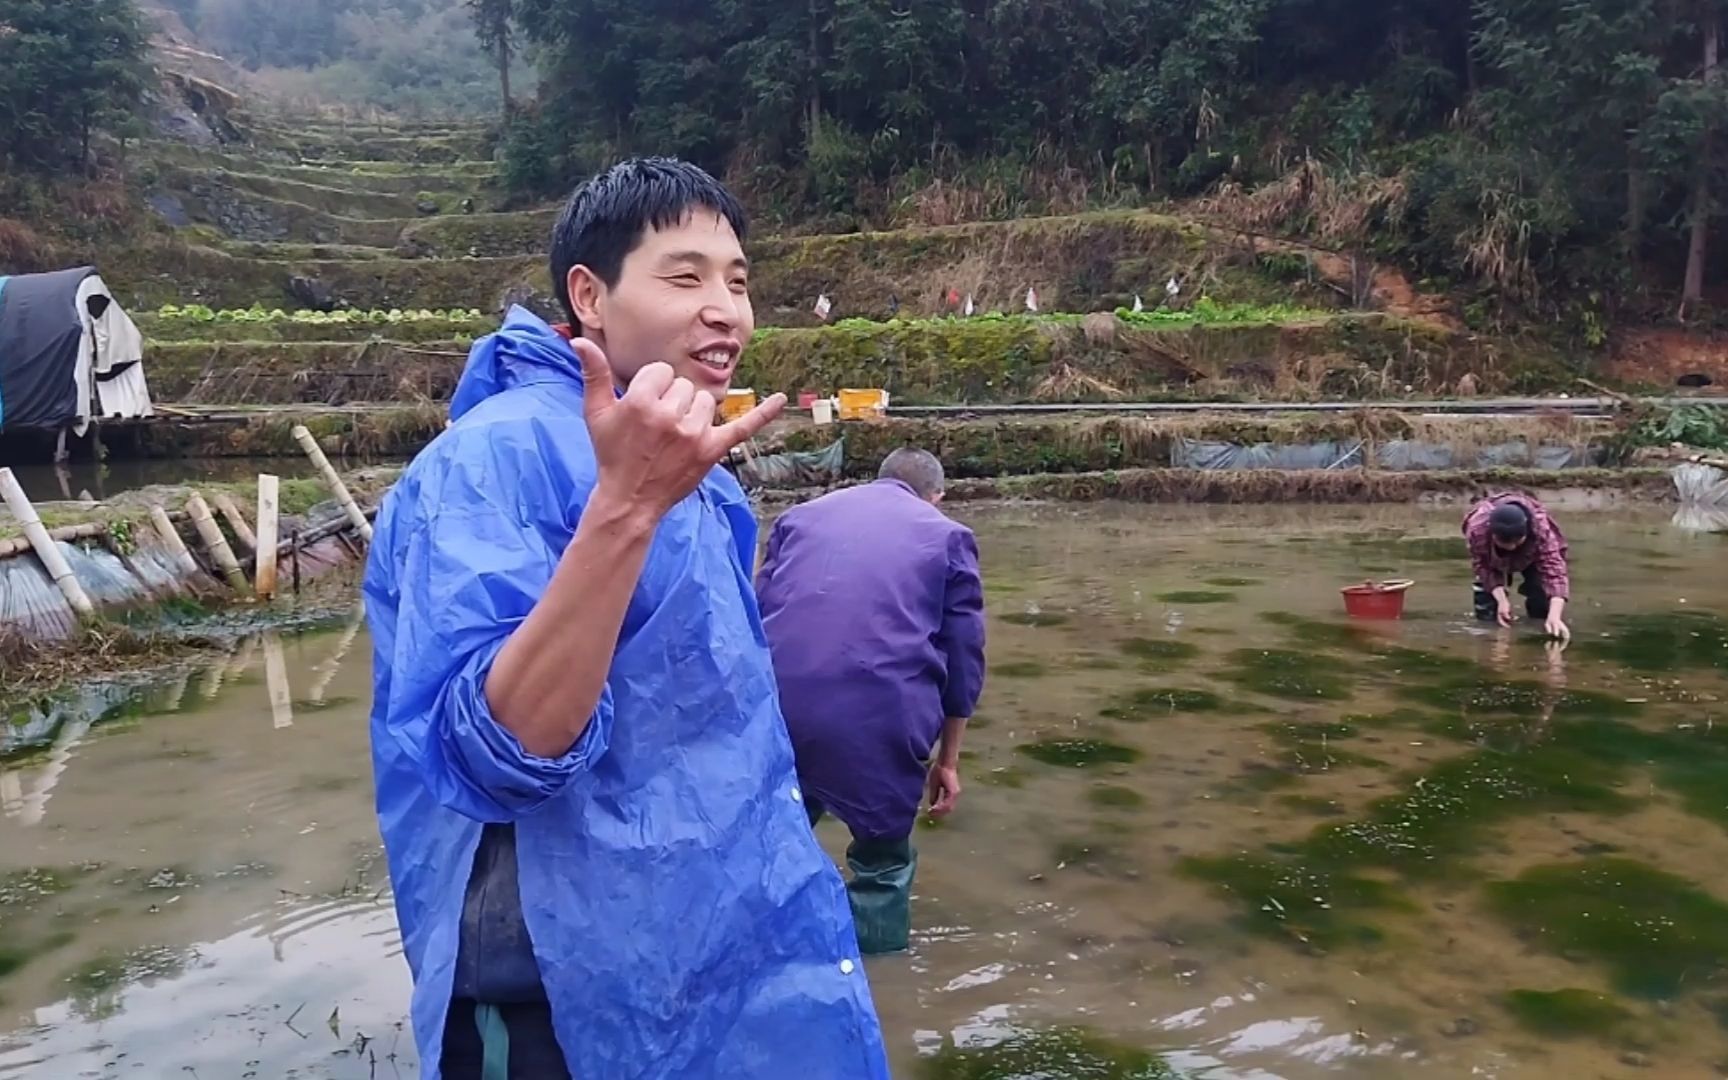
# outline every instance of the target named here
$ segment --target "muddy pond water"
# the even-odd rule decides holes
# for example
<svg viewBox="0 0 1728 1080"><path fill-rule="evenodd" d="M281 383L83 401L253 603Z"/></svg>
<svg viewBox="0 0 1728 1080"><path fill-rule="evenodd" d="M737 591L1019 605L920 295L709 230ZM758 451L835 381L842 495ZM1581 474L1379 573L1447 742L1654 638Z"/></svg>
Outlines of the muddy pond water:
<svg viewBox="0 0 1728 1080"><path fill-rule="evenodd" d="M898 1076L983 1077L1283 1077L1713 1077L1728 1075L1728 580L1723 537L1681 532L1661 514L1561 514L1574 551L1573 645L1546 648L1528 625L1506 634L1473 624L1457 510L1048 507L963 508L985 552L992 677L967 745L961 806L945 824L920 829L913 950L868 964ZM366 726L370 647L357 612L314 631L249 639L220 661L19 709L0 766L0 1077L413 1077L419 1070L404 1022L408 985L372 811ZM1337 588L1368 576L1415 578L1403 622L1348 626ZM1028 1036L1081 1026L1091 1035ZM836 854L845 834L822 827Z"/></svg>
<svg viewBox="0 0 1728 1080"><path fill-rule="evenodd" d="M261 471L288 478L314 475L314 469L307 460L298 457L260 458L122 459L98 463L79 460L59 465L43 464L11 466L29 498L38 502L61 501L100 501L152 485L195 486L202 483L253 481Z"/></svg>

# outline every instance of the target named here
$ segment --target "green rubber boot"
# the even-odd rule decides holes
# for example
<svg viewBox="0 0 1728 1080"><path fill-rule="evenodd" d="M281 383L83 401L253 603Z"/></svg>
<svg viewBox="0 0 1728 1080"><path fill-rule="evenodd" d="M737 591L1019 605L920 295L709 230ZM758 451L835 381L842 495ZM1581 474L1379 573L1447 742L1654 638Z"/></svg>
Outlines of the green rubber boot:
<svg viewBox="0 0 1728 1080"><path fill-rule="evenodd" d="M853 875L847 888L861 952L870 955L898 952L908 948L910 929L910 891L916 868L916 852L908 838L901 840L854 840L847 849L847 861Z"/></svg>

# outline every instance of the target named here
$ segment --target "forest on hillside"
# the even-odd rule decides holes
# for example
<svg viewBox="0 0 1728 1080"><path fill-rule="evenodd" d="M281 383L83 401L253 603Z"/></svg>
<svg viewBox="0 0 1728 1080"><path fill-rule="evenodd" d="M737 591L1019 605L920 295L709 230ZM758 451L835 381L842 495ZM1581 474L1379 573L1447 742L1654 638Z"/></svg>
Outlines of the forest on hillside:
<svg viewBox="0 0 1728 1080"><path fill-rule="evenodd" d="M249 71L253 90L305 107L375 108L406 115L496 115L500 109L498 69L492 55L477 40L466 0L180 0L153 0L158 7L168 10L195 42ZM531 85L531 70L517 62L518 82Z"/></svg>
<svg viewBox="0 0 1728 1080"><path fill-rule="evenodd" d="M1463 299L1477 326L1505 311L1561 324L1582 341L1599 342L1609 321L1630 316L1722 322L1728 299L1728 72L1720 60L1728 0L690 0L147 0L198 42L250 70L259 85L309 104L377 105L406 115L462 110L508 116L501 152L506 179L523 198L556 195L623 153L680 154L726 176L770 228L839 231L1174 203L1218 221L1396 261ZM134 0L2 0L0 22L0 157L34 169L72 161L89 170L92 134L134 131L145 80Z"/></svg>
<svg viewBox="0 0 1728 1080"><path fill-rule="evenodd" d="M1728 75L1718 62L1728 0L713 0L484 0L495 22L540 56L541 90L506 142L511 176L521 185L552 190L622 152L676 152L724 172L774 217L840 227L1001 216L1164 198L1204 199L1206 209L1248 227L1298 233L1399 258L1452 285L1473 284L1523 303L1699 309L1728 263L1728 240L1709 245L1728 204Z"/></svg>

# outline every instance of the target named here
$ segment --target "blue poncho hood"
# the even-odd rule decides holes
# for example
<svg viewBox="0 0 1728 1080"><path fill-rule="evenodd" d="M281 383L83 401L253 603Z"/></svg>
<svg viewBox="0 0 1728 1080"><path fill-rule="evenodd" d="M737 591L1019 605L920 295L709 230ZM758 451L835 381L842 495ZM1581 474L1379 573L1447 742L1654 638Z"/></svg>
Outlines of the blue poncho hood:
<svg viewBox="0 0 1728 1080"><path fill-rule="evenodd" d="M451 420L459 419L483 401L507 389L532 382L550 379L583 382L580 360L566 338L544 320L520 305L511 305L501 329L474 342L451 402Z"/></svg>

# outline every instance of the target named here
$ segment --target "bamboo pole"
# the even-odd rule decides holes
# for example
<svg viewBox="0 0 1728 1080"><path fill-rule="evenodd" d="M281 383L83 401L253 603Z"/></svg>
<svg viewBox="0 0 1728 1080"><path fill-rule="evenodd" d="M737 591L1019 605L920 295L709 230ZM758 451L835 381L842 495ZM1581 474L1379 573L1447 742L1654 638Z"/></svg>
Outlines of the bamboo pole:
<svg viewBox="0 0 1728 1080"><path fill-rule="evenodd" d="M152 505L149 510L154 527L174 558L181 570L190 575L198 574L201 569L163 508L158 505Z"/></svg>
<svg viewBox="0 0 1728 1080"><path fill-rule="evenodd" d="M0 494L14 518L19 521L31 546L72 609L82 618L94 615L94 606L73 573L63 554L44 528L39 516L10 468L0 468Z"/></svg>
<svg viewBox="0 0 1728 1080"><path fill-rule="evenodd" d="M256 566L254 578L256 595L266 598L272 597L276 590L277 566L279 490L279 478L272 474L260 474L258 480L258 496Z"/></svg>
<svg viewBox="0 0 1728 1080"><path fill-rule="evenodd" d="M195 491L188 498L187 509L196 530L213 562L236 591L249 592L250 586L205 499Z"/></svg>
<svg viewBox="0 0 1728 1080"><path fill-rule="evenodd" d="M73 541L83 539L92 539L104 536L108 533L107 523L97 522L89 522L76 525L56 527L48 530L48 537L54 541ZM0 559L12 557L32 550L32 544L28 537L15 537L0 541Z"/></svg>
<svg viewBox="0 0 1728 1080"><path fill-rule="evenodd" d="M249 551L255 551L257 547L257 540L246 518L231 496L224 491L214 496L212 502L227 522L241 545Z"/></svg>
<svg viewBox="0 0 1728 1080"><path fill-rule="evenodd" d="M372 538L372 527L337 472L329 461L314 437L304 425L296 425L292 430L293 437L322 475L355 529L366 542L370 543Z"/></svg>

